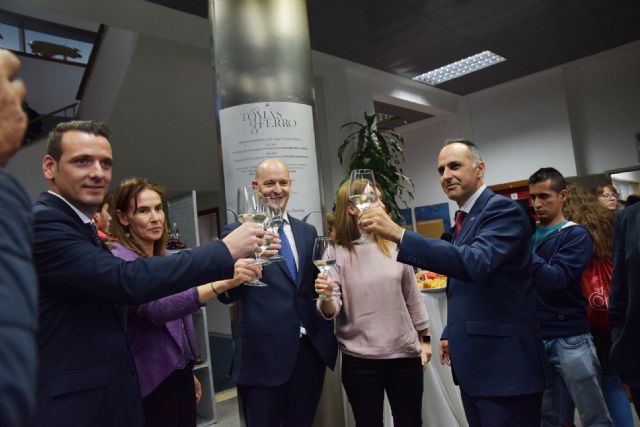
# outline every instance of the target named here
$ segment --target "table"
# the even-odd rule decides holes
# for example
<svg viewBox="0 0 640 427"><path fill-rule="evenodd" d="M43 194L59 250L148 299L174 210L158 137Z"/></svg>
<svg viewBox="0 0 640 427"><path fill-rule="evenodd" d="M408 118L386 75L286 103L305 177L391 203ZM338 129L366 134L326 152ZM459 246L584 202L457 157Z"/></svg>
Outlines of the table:
<svg viewBox="0 0 640 427"><path fill-rule="evenodd" d="M433 352L432 358L425 371L424 380L424 389L422 411L423 425L427 427L469 427L465 416L459 389L453 382L450 366L440 364L439 357L439 343L442 332L447 320L447 301L445 288L422 293L422 298L430 318L430 324L429 329L431 336Z"/></svg>

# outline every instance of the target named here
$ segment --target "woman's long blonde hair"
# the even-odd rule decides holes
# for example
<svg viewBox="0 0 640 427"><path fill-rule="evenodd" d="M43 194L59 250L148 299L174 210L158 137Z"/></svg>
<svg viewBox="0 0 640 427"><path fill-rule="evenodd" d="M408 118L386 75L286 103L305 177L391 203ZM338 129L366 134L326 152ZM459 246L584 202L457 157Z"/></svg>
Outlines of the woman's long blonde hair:
<svg viewBox="0 0 640 427"><path fill-rule="evenodd" d="M360 231L358 227L357 217L349 212L349 207L356 207L349 201L349 180L345 180L340 186L336 196L335 227L335 243L348 249L351 255L354 251L355 246L352 242L360 237ZM391 242L376 235L373 238L379 248L385 255L390 256L391 248Z"/></svg>
<svg viewBox="0 0 640 427"><path fill-rule="evenodd" d="M565 218L583 226L589 230L593 241L593 260L600 260L611 258L613 249L614 215L612 211L602 206L593 195L593 194L578 186L574 185L568 185L568 196L563 207L563 211Z"/></svg>

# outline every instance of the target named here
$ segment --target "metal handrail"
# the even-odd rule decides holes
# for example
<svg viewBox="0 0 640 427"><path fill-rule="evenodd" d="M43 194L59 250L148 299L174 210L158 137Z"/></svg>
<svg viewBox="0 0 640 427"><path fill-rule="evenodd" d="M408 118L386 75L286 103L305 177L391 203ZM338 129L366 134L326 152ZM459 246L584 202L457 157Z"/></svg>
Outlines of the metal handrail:
<svg viewBox="0 0 640 427"><path fill-rule="evenodd" d="M67 110L71 108L75 108L79 103L77 102L58 109L44 115L41 115L34 119L30 121L29 120L29 124L35 123L41 121L46 118L50 117L60 112Z"/></svg>

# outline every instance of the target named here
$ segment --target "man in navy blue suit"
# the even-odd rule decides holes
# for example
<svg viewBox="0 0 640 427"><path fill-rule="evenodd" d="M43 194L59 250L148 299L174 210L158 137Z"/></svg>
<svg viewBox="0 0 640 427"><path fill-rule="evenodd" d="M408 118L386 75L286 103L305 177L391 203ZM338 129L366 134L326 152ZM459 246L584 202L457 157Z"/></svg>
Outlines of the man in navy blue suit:
<svg viewBox="0 0 640 427"><path fill-rule="evenodd" d="M36 353L35 336L37 321L37 280L32 261L33 231L31 210L29 198L17 180L2 169L21 145L28 120L22 108L25 91L22 81L10 81L20 66L18 59L7 50L0 49L0 426L20 427L29 425L35 406Z"/></svg>
<svg viewBox="0 0 640 427"><path fill-rule="evenodd" d="M139 427L143 425L142 403L135 366L126 341L123 319L118 305L137 305L205 283L232 276L234 259L256 252L263 232L251 224L244 225L222 241L212 242L174 256L142 258L127 262L113 256L98 237L91 217L104 198L111 181L112 157L108 128L98 121L73 121L60 124L50 133L42 169L51 189L41 195L33 208L35 232L34 258L40 285L38 342L39 360L37 387L37 426L50 427L64 426Z"/></svg>
<svg viewBox="0 0 640 427"><path fill-rule="evenodd" d="M325 320L316 311L314 284L318 271L311 261L316 231L314 227L286 214L281 232L281 252L285 259L264 267L262 280L268 287L255 287L239 286L218 297L224 303L239 302L239 310L231 375L237 384L247 427L304 427L312 425L322 389L326 367L334 368L337 352L337 346L333 331L333 322ZM286 208L291 188L291 180L287 165L280 159L264 159L257 167L253 187L261 197L275 198L282 209ZM222 236L240 225L236 222L224 228Z"/></svg>
<svg viewBox="0 0 640 427"><path fill-rule="evenodd" d="M370 208L361 215L361 224L366 231L376 233L399 244L398 260L447 275L448 318L439 348L441 362L450 364L456 382L460 387L466 415L471 427L539 426L542 395L546 379L546 362L542 341L536 326L535 300L532 283L531 246L531 228L526 215L516 202L493 193L484 183L485 165L474 143L466 140L447 141L438 158L438 170L442 187L446 195L457 203L456 228L452 242L420 236L396 225L382 209Z"/></svg>
<svg viewBox="0 0 640 427"><path fill-rule="evenodd" d="M640 361L640 202L624 209L617 214L614 243L614 264L609 305L609 317L612 327L612 336L613 344L611 352L611 361L614 368L624 382L629 385L636 411L640 415Z"/></svg>

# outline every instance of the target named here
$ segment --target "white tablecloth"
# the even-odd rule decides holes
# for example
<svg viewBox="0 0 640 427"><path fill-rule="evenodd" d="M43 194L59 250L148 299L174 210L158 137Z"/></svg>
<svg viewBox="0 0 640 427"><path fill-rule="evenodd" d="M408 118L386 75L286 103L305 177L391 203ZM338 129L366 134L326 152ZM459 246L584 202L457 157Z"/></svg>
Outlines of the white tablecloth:
<svg viewBox="0 0 640 427"><path fill-rule="evenodd" d="M447 318L447 301L445 289L434 292L423 292L422 297L430 319L430 330L433 352L431 361L425 370L424 381L424 389L422 411L423 425L427 427L468 427L458 387L453 383L451 368L446 365L441 365L439 359L439 348L438 344Z"/></svg>

